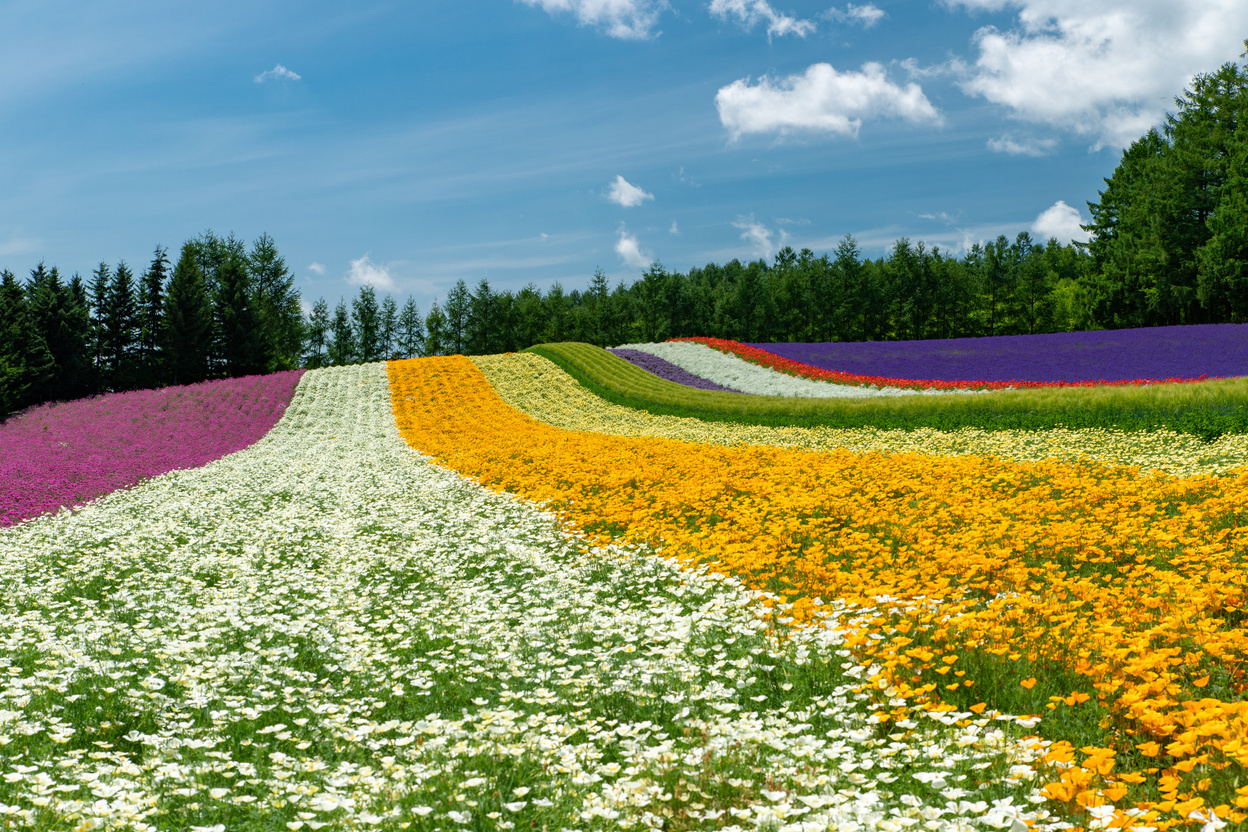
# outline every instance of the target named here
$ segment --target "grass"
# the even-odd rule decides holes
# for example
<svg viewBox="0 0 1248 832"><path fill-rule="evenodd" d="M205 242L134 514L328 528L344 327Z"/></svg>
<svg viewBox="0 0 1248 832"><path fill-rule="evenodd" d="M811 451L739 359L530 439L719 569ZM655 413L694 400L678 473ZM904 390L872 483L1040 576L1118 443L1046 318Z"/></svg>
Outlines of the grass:
<svg viewBox="0 0 1248 832"><path fill-rule="evenodd" d="M1161 385L1039 389L852 399L815 399L756 396L693 389L656 377L600 348L585 343L565 342L534 346L527 350L551 360L592 392L611 402L655 414L693 417L709 421L728 421L754 425L845 428L922 429L1044 430L1058 428L1115 428L1125 431L1171 430L1211 441L1225 434L1248 434L1248 378Z"/></svg>

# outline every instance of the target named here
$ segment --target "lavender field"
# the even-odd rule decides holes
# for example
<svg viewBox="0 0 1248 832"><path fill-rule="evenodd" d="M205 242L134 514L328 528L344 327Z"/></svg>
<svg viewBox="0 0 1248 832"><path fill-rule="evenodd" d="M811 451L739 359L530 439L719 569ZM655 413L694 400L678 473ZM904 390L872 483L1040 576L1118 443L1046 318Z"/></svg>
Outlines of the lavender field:
<svg viewBox="0 0 1248 832"><path fill-rule="evenodd" d="M1213 378L1248 375L1248 324L1217 324L1049 334L895 342L793 343L753 343L749 345L789 359L829 370L889 378L1003 382L1013 381L1062 382L1183 379L1205 376Z"/></svg>

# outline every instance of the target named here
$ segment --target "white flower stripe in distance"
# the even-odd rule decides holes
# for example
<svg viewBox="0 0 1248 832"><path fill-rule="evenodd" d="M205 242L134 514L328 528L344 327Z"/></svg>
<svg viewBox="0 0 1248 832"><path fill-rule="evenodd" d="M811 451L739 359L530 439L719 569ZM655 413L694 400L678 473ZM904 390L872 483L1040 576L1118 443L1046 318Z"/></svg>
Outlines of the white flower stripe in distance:
<svg viewBox="0 0 1248 832"><path fill-rule="evenodd" d="M199 469L173 472L79 508L0 531L0 817L10 829L291 829L608 829L657 827L677 813L693 826L730 829L1024 828L1061 829L1044 808L1034 764L1044 744L1018 738L1020 721L1002 715L961 713L919 716L882 730L871 721L876 699L860 689L869 673L852 662L831 626L776 633L754 595L727 577L679 570L671 561L617 547L597 548L560 529L552 516L431 464L398 438L382 364L307 372L281 422L258 444Z"/></svg>
<svg viewBox="0 0 1248 832"><path fill-rule="evenodd" d="M919 390L888 387L841 385L823 381L794 377L773 369L750 363L736 356L729 355L702 344L690 342L665 342L660 343L625 344L620 347L645 352L663 359L691 373L720 385L733 388L747 394L794 397L856 398L886 396L931 395L945 394L950 391L925 389Z"/></svg>

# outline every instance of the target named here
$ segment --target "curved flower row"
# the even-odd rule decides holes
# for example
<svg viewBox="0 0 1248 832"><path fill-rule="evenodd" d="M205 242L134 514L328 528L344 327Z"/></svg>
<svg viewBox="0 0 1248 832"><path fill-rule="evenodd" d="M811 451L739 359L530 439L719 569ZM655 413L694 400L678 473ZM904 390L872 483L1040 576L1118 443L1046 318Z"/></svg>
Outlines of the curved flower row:
<svg viewBox="0 0 1248 832"><path fill-rule="evenodd" d="M0 424L0 527L64 507L76 505L167 471L198 466L249 446L265 435L281 417L304 373L303 369L271 374L205 382L199 384L111 394L66 403L41 405Z"/></svg>
<svg viewBox="0 0 1248 832"><path fill-rule="evenodd" d="M944 391L921 389L906 389L899 387L872 387L857 383L838 383L823 379L809 378L778 371L706 345L695 339L682 339L660 343L630 344L620 348L644 352L667 361L695 375L748 394L774 396L824 398L854 398L913 395L921 393L934 394Z"/></svg>
<svg viewBox="0 0 1248 832"><path fill-rule="evenodd" d="M1035 766L1045 744L1015 741L1012 720L968 711L917 718L906 737L881 733L836 629L817 626L780 635L766 623L759 597L733 580L619 547L595 547L560 530L553 517L429 463L400 440L382 365L309 371L281 422L253 447L198 469L173 472L80 508L0 531L0 667L0 817L6 827L32 829L324 830L569 829L888 829L924 823L945 828L1061 828L1040 806Z"/></svg>
<svg viewBox="0 0 1248 832"><path fill-rule="evenodd" d="M843 449L857 453L918 453L939 456L980 455L1021 462L1090 460L1180 476L1223 475L1248 465L1248 435L1225 435L1210 443L1191 435L1168 432L1128 432L1106 429L1059 429L1040 431L961 429L953 432L930 429L911 430L774 427L653 414L603 401L546 358L530 353L472 357L499 397L508 405L546 424L570 431L586 431L623 436L649 436L729 446L758 444L813 450Z"/></svg>
<svg viewBox="0 0 1248 832"><path fill-rule="evenodd" d="M919 379L901 379L864 375L822 368L789 359L760 348L725 339L693 337L674 340L699 343L728 354L737 356L751 363L770 368L792 376L848 385L860 385L929 390L981 390L1056 387L1090 387L1192 382L1208 380L1206 375L1190 378L1040 382L1011 380L1004 381Z"/></svg>
<svg viewBox="0 0 1248 832"><path fill-rule="evenodd" d="M489 486L546 502L598 539L647 540L692 563L713 565L785 600L781 621L818 619L824 598L845 599L863 612L846 644L890 696L927 698L930 708L974 711L1011 702L1010 712L1051 712L1057 731L1068 730L1074 745L1055 749L1053 759L1064 768L1044 792L1076 813L1111 802L1134 807L1084 815L1084 823L1169 827L1206 812L1237 823L1248 821L1248 788L1238 779L1248 761L1248 635L1240 625L1248 578L1240 553L1247 546L1248 476L1178 480L1090 464L1012 463L977 457L820 453L765 447L734 448L564 432L530 420L503 405L467 358L394 362L391 376L400 428L410 443ZM888 716L904 731L914 714L899 700Z"/></svg>
<svg viewBox="0 0 1248 832"><path fill-rule="evenodd" d="M668 361L655 354L638 349L621 347L607 350L611 353L660 378L696 389L738 393L742 391L729 387L723 386L690 372L686 369Z"/></svg>

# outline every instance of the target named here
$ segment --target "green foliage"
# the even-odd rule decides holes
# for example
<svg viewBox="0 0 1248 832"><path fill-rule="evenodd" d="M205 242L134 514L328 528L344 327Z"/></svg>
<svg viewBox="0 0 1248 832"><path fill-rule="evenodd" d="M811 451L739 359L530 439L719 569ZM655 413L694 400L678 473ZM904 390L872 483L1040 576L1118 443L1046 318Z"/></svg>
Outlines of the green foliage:
<svg viewBox="0 0 1248 832"><path fill-rule="evenodd" d="M611 402L656 414L774 426L903 429L931 428L950 431L969 427L987 430L1043 430L1057 428L1116 428L1126 431L1170 430L1211 440L1223 434L1248 434L1248 378L1170 385L1034 389L883 398L821 399L755 396L693 389L656 377L595 346L579 343L554 343L529 348L557 364L595 394Z"/></svg>

